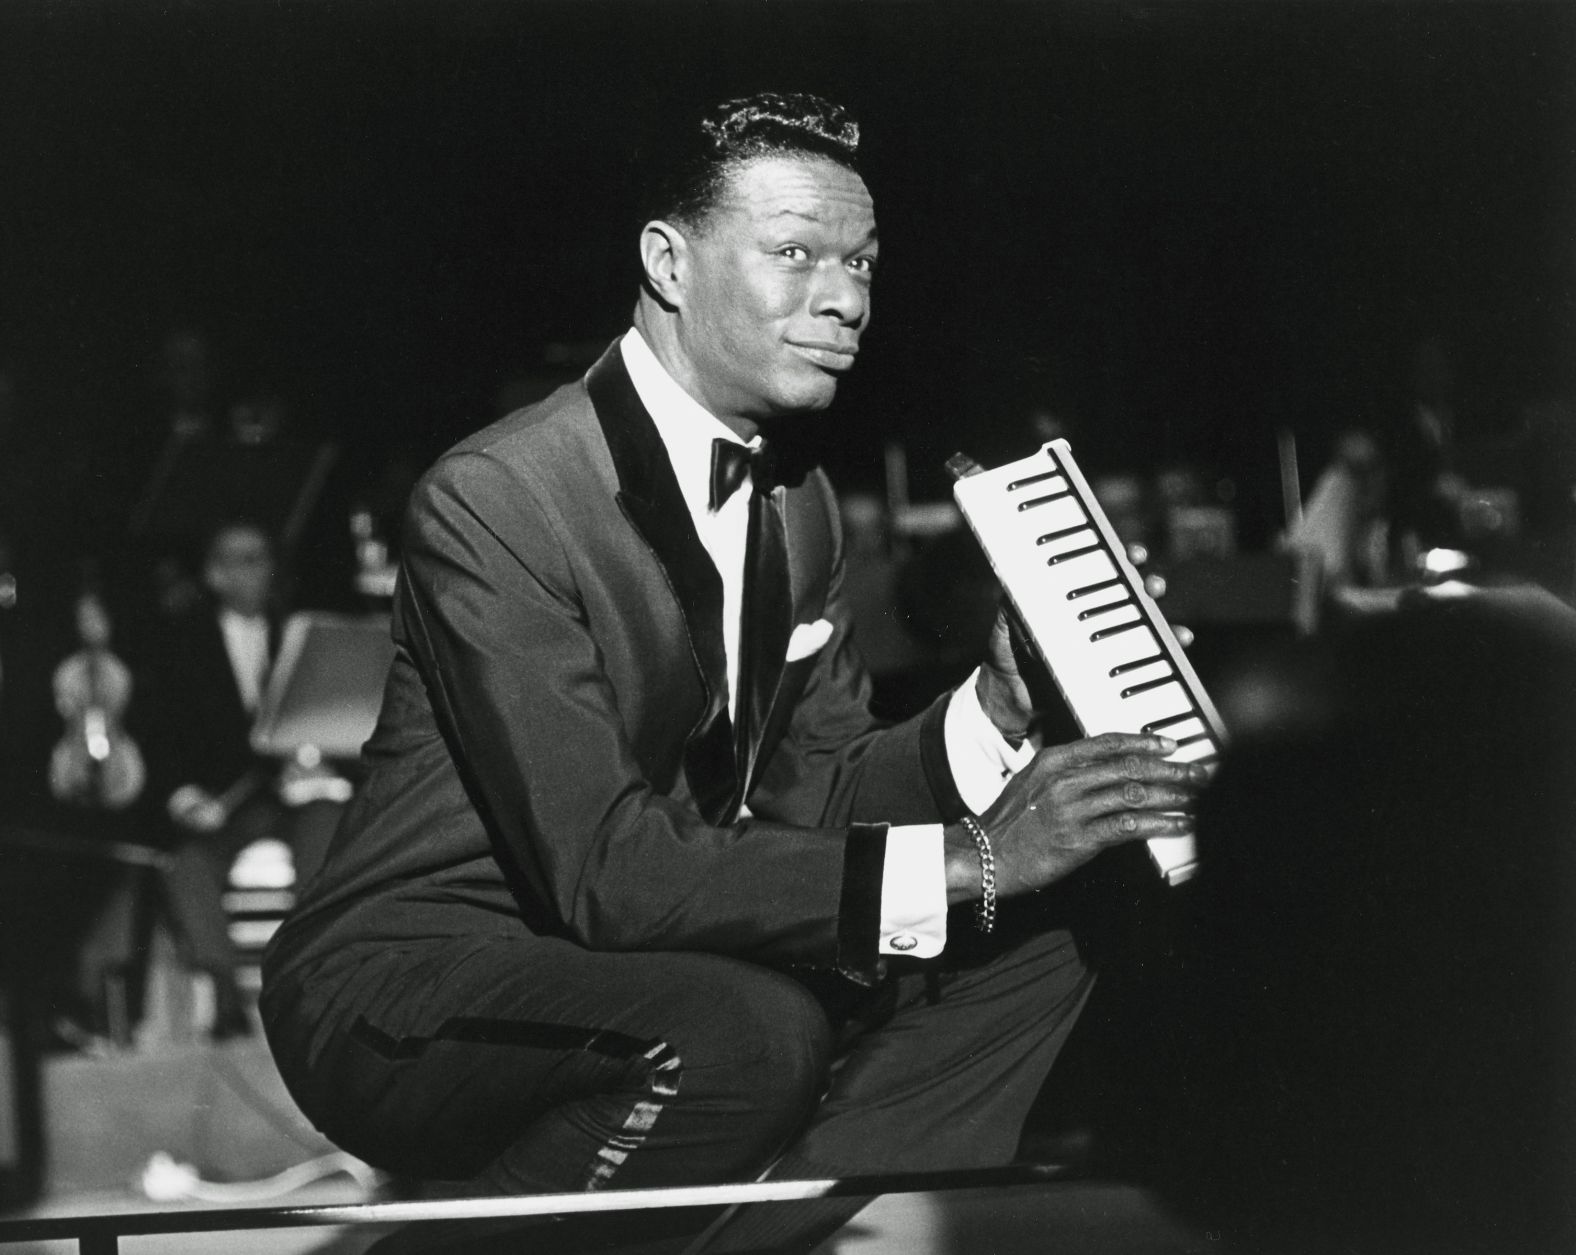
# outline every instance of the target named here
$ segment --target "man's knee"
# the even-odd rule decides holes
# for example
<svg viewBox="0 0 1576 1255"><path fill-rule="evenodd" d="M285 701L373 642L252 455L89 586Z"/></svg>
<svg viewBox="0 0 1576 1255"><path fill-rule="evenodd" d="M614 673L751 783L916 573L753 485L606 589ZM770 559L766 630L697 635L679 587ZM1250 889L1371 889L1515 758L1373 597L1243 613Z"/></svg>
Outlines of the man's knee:
<svg viewBox="0 0 1576 1255"><path fill-rule="evenodd" d="M668 1027L661 1037L643 1040L618 1084L574 1100L542 1115L475 1182L484 1192L676 1185L749 1179L759 1173L807 1126L826 1088L833 1036L818 1003L799 984L765 969L730 961L721 965L690 959L685 963L686 981L669 983Z"/></svg>
<svg viewBox="0 0 1576 1255"><path fill-rule="evenodd" d="M794 980L764 969L747 970L743 979L697 988L696 997L706 1008L699 1034L693 1028L679 1047L684 1058L677 1099L684 1107L724 1118L734 1136L749 1144L740 1148L757 1159L777 1151L807 1122L826 1090L834 1040L825 1014L813 996Z"/></svg>

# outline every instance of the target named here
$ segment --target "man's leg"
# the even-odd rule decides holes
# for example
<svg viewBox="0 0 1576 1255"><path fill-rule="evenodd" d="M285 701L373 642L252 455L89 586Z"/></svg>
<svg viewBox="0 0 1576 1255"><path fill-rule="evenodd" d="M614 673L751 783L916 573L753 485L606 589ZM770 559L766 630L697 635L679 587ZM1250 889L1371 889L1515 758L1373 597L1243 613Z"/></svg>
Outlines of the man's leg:
<svg viewBox="0 0 1576 1255"><path fill-rule="evenodd" d="M831 1088L806 1132L771 1170L773 1178L797 1179L990 1167L1011 1162L1028 1111L1094 985L1068 933L1057 930L1037 935L978 966L941 973L935 983L940 996L932 1002L923 973L899 976L896 1005L890 1020L857 1039L835 1072ZM867 1199L840 1198L811 1203L764 1205L742 1209L717 1227L701 1249L711 1253L806 1251L852 1216Z"/></svg>
<svg viewBox="0 0 1576 1255"><path fill-rule="evenodd" d="M304 890L322 864L345 807L342 803L321 798L291 807L281 807L280 835L286 840L292 852L295 874L294 885L297 895Z"/></svg>
<svg viewBox="0 0 1576 1255"><path fill-rule="evenodd" d="M133 1005L139 990L132 988L137 975L139 904L144 892L143 867L106 867L103 873L110 879L109 889L76 951L72 1004L66 1016L57 1018L54 1030L69 1041L78 1031L112 1040L116 1045L128 1046L134 1014Z"/></svg>
<svg viewBox="0 0 1576 1255"><path fill-rule="evenodd" d="M446 1181L448 1193L532 1193L719 1182L752 1178L804 1126L825 1087L831 1036L820 1006L795 981L752 964L699 954L591 953L564 942L499 938L374 960L347 979L370 993L347 1015L301 1076L290 1061L293 1027L275 1022L271 1032L302 1107L329 1136L370 1162L410 1177Z"/></svg>
<svg viewBox="0 0 1576 1255"><path fill-rule="evenodd" d="M190 968L207 973L214 982L215 1019L212 1031L216 1038L244 1035L251 1030L245 1000L237 982L238 955L229 933L229 919L223 907L223 896L229 882L229 872L237 856L250 842L275 835L276 807L264 801L241 805L222 830L208 834L181 833L161 874L167 914L173 926L182 959Z"/></svg>

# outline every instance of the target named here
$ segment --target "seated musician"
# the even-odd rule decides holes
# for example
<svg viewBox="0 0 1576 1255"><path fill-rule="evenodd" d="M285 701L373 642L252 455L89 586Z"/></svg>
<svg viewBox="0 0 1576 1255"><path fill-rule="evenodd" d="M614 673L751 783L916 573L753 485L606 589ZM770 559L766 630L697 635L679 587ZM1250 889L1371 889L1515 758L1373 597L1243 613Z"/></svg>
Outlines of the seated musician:
<svg viewBox="0 0 1576 1255"><path fill-rule="evenodd" d="M164 811L172 837L170 863L163 876L166 904L186 962L214 978L216 999L215 1038L247 1033L250 1025L236 980L236 958L222 901L232 863L244 848L263 837L284 840L294 852L297 881L305 879L337 822L339 807L327 799L294 807L280 797L278 765L253 753L248 737L278 642L274 547L266 531L250 522L232 521L216 527L205 546L201 576L207 597L167 622L157 654L148 660L148 747L153 802Z"/></svg>
<svg viewBox="0 0 1576 1255"><path fill-rule="evenodd" d="M869 324L877 245L872 200L859 173L857 126L843 110L813 97L766 95L725 104L667 148L638 241L643 274L632 326L580 380L462 441L425 476L411 500L393 630L398 649L360 790L306 898L276 936L265 964L264 1020L279 1066L301 1107L330 1138L376 1165L459 1192L557 1192L750 1180L769 1167L783 1178L986 1166L1010 1161L1027 1111L1092 985L1067 930L1013 928L1008 901L1055 883L1113 844L1181 832L1203 769L1166 763L1163 737L1115 735L1039 749L1025 739L1035 715L1002 624L977 675L910 721L883 728L867 712L869 685L850 631L836 499L819 469L773 475L763 450L798 417L827 407ZM714 1235L715 1249L799 1249L838 1226L859 1204L835 1200L784 1217L745 1210Z"/></svg>

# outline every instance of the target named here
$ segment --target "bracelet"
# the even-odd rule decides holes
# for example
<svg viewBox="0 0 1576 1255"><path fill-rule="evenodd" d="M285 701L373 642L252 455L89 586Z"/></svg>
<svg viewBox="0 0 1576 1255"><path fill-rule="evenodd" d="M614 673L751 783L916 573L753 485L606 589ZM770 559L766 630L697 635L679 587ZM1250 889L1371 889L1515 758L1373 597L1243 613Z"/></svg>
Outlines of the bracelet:
<svg viewBox="0 0 1576 1255"><path fill-rule="evenodd" d="M993 931L996 912L996 890L994 858L989 838L985 830L976 818L971 815L964 815L960 821L974 840L981 867L981 900L975 905L974 914L975 925L979 932L987 934Z"/></svg>

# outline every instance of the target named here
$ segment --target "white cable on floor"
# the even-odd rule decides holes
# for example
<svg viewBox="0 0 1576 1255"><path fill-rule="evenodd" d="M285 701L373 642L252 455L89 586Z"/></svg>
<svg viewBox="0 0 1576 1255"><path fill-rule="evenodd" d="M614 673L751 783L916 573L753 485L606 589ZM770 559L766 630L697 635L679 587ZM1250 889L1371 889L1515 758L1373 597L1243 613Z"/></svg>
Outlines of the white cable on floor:
<svg viewBox="0 0 1576 1255"><path fill-rule="evenodd" d="M341 1152L331 1153L288 1168L270 1177L247 1182L213 1182L204 1180L194 1166L176 1160L166 1152L160 1151L152 1155L142 1173L140 1184L143 1192L151 1201L168 1202L191 1200L236 1205L262 1202L285 1195L317 1180L342 1172L351 1176L362 1189L370 1193L379 1184L376 1172L360 1160Z"/></svg>

